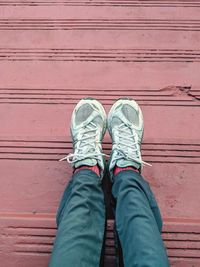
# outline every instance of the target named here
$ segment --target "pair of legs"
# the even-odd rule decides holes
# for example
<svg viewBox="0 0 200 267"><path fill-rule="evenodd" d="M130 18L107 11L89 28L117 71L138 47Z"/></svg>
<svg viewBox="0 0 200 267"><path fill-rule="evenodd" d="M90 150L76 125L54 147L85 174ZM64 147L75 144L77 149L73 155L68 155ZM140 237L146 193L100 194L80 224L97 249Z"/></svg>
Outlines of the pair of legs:
<svg viewBox="0 0 200 267"><path fill-rule="evenodd" d="M105 224L106 216L105 211L104 196L101 184L101 174L93 167L86 162L83 157L74 163L83 161L77 168L63 195L57 215L57 221L58 229L50 262L48 267L98 267L100 263L102 247L104 239ZM168 267L169 265L162 239L160 234L162 226L162 222L158 206L151 190L148 184L136 169L139 162L137 157L134 165L130 166L130 162L126 163L133 157L126 157L123 162L125 166L117 166L121 164L114 164L114 170L110 170L113 184L112 189L112 193L116 201L115 219L117 231L122 248L125 267ZM102 166L95 154L88 163L92 160L97 159L98 166ZM109 165L112 165L113 156L112 155ZM73 158L78 154L75 146L75 154ZM118 155L118 160L122 160L122 158ZM91 152L91 146L89 153Z"/></svg>

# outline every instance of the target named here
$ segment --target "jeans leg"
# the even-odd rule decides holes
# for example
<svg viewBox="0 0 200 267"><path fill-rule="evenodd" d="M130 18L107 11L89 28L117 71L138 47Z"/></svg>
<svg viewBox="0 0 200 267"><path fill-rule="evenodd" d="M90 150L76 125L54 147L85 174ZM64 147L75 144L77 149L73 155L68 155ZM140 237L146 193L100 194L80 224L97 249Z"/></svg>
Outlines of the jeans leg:
<svg viewBox="0 0 200 267"><path fill-rule="evenodd" d="M100 178L92 170L81 170L73 175L71 182L68 185L63 195L58 211L57 220L58 228L53 250L49 264L49 267L95 267L99 266L104 236L105 222L105 215L104 196L102 191Z"/></svg>
<svg viewBox="0 0 200 267"><path fill-rule="evenodd" d="M125 267L169 267L169 264L164 245L160 234L162 226L162 221L159 209L153 194L147 182L142 177L140 174L131 170L120 171L117 176L114 177L114 182L112 190L113 195L117 202L116 207L116 229L118 233L122 249Z"/></svg>

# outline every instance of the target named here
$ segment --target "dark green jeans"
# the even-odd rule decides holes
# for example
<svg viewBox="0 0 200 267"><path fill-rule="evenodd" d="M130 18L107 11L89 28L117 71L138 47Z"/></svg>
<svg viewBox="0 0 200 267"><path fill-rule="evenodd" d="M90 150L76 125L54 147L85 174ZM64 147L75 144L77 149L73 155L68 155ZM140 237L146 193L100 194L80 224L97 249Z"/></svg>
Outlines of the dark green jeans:
<svg viewBox="0 0 200 267"><path fill-rule="evenodd" d="M74 174L63 195L58 212L57 219L58 230L50 262L48 267L98 267L100 262L105 226L105 212L104 197L99 177L92 170L82 170ZM116 200L116 227L122 248L125 267L169 267L168 259L166 253L160 233L162 226L162 222L158 206L147 182L136 172L129 170L120 172L114 179L112 191L113 195Z"/></svg>

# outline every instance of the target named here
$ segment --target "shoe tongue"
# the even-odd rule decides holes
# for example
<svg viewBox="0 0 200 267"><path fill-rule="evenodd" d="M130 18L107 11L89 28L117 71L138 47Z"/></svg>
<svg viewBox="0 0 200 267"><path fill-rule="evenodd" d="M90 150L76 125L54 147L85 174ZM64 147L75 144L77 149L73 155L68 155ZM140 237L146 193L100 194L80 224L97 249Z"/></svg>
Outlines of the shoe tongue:
<svg viewBox="0 0 200 267"><path fill-rule="evenodd" d="M131 160L131 161L123 159L119 159L118 161L117 159L116 165L121 168L131 166L136 167L134 168L139 169L141 165L138 163Z"/></svg>
<svg viewBox="0 0 200 267"><path fill-rule="evenodd" d="M97 164L97 160L95 159L83 159L85 160L81 160L75 163L74 166L76 168L77 168L84 165L89 166L95 166Z"/></svg>

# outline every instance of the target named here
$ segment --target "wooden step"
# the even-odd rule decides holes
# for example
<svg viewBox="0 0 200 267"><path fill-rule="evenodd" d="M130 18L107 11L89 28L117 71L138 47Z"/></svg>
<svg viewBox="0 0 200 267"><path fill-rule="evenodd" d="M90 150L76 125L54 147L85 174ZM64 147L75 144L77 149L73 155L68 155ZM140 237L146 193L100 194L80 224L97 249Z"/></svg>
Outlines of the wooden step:
<svg viewBox="0 0 200 267"><path fill-rule="evenodd" d="M25 214L1 213L0 227L1 231L0 235L3 242L1 242L1 249L0 254L5 267L19 266L18 263L22 267L28 266L30 267L38 265L43 266L47 266L48 261L52 248L54 238L56 232L54 216L53 214L44 214L30 213ZM165 222L162 234L167 250L168 255L170 260L171 266L180 266L187 267L192 265L196 267L200 265L200 237L199 239L200 231L200 221L190 220L179 221L175 220L169 220ZM115 245L115 241L114 224L113 220L108 220L106 230L105 248L104 257L104 267L117 266L116 261L117 257L122 257Z"/></svg>

